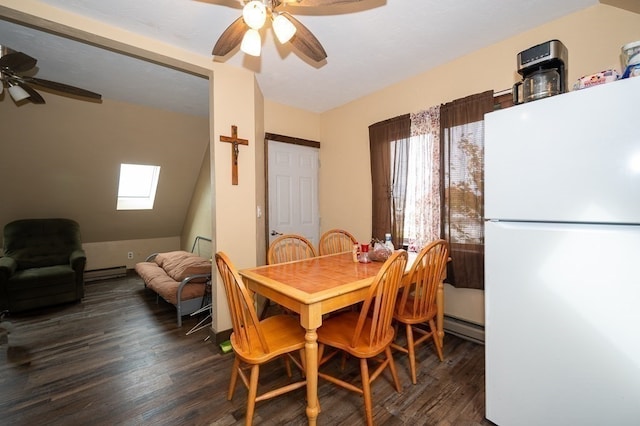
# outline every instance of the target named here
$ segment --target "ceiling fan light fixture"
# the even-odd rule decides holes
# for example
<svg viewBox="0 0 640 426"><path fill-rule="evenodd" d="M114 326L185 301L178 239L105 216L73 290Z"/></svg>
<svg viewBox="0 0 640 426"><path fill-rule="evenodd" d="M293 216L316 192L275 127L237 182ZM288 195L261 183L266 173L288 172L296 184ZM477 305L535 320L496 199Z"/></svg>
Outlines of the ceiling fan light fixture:
<svg viewBox="0 0 640 426"><path fill-rule="evenodd" d="M253 56L260 56L261 50L261 39L260 35L258 31L254 29L249 29L243 37L241 45L241 50L246 54Z"/></svg>
<svg viewBox="0 0 640 426"><path fill-rule="evenodd" d="M267 13L265 5L261 1L253 0L246 4L243 9L243 18L245 23L251 28L255 30L261 29L266 21Z"/></svg>
<svg viewBox="0 0 640 426"><path fill-rule="evenodd" d="M8 91L11 96L15 102L18 102L30 97L29 93L27 92L21 87L17 85L12 85L10 82L8 89Z"/></svg>
<svg viewBox="0 0 640 426"><path fill-rule="evenodd" d="M225 56L240 45L242 51L247 54L259 56L261 51L258 47L259 34L254 34L253 31L259 31L265 24L267 17L270 21L273 32L280 43L290 43L293 48L303 55L314 61L319 63L327 59L327 54L322 45L313 33L291 14L281 9L290 3L299 6L307 6L311 7L328 6L336 4L361 2L361 0L254 0L239 0L244 5L242 16L238 17L225 29L216 42L212 51L213 56Z"/></svg>
<svg viewBox="0 0 640 426"><path fill-rule="evenodd" d="M296 31L296 28L291 21L281 14L277 14L274 18L272 23L273 29L279 41L283 44L287 42L292 38Z"/></svg>

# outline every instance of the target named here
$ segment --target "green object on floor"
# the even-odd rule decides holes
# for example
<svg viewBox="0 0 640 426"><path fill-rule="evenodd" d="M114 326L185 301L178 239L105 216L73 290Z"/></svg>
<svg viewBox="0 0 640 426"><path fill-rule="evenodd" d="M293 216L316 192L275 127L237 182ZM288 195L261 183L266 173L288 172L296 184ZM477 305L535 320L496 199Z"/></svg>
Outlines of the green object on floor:
<svg viewBox="0 0 640 426"><path fill-rule="evenodd" d="M232 351L232 346L230 340L228 340L221 343L220 342L220 347L223 353L227 353Z"/></svg>

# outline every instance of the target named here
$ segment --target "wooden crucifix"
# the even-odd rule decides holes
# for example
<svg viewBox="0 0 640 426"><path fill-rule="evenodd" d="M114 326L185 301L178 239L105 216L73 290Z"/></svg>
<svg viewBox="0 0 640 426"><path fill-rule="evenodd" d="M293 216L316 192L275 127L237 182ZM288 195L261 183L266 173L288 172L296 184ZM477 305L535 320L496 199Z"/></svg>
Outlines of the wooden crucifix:
<svg viewBox="0 0 640 426"><path fill-rule="evenodd" d="M239 139L237 135L237 126L232 125L232 136L220 136L220 141L227 142L232 144L231 156L232 164L232 185L238 185L238 167L239 145L248 145L248 140L244 139Z"/></svg>

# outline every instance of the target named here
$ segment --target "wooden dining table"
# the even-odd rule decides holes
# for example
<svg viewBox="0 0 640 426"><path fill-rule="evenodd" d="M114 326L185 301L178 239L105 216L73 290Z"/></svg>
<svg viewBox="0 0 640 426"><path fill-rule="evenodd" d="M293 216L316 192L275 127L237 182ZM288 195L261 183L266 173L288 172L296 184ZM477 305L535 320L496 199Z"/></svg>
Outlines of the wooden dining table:
<svg viewBox="0 0 640 426"><path fill-rule="evenodd" d="M363 301L374 278L383 264L382 262L361 263L353 261L351 252L322 256L304 260L244 269L239 272L248 288L257 293L300 315L300 324L306 330L305 339L305 373L307 381L307 408L308 425L315 425L319 412L317 391L318 381L318 355L317 330L322 324L323 315L327 314ZM436 325L438 338L442 341L444 336L443 324L444 312L443 285L441 281L437 294L437 316ZM410 253L406 271L408 272L417 253Z"/></svg>

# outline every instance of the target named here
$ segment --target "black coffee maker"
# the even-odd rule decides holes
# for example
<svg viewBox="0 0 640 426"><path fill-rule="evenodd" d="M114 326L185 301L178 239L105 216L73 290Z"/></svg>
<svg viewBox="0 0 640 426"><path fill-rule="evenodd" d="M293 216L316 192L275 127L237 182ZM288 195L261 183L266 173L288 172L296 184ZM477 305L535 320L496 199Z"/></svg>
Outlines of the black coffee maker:
<svg viewBox="0 0 640 426"><path fill-rule="evenodd" d="M568 58L567 48L558 40L555 39L536 45L517 54L517 71L524 79L513 86L513 96L514 104L519 104L567 92L567 85L566 66Z"/></svg>

